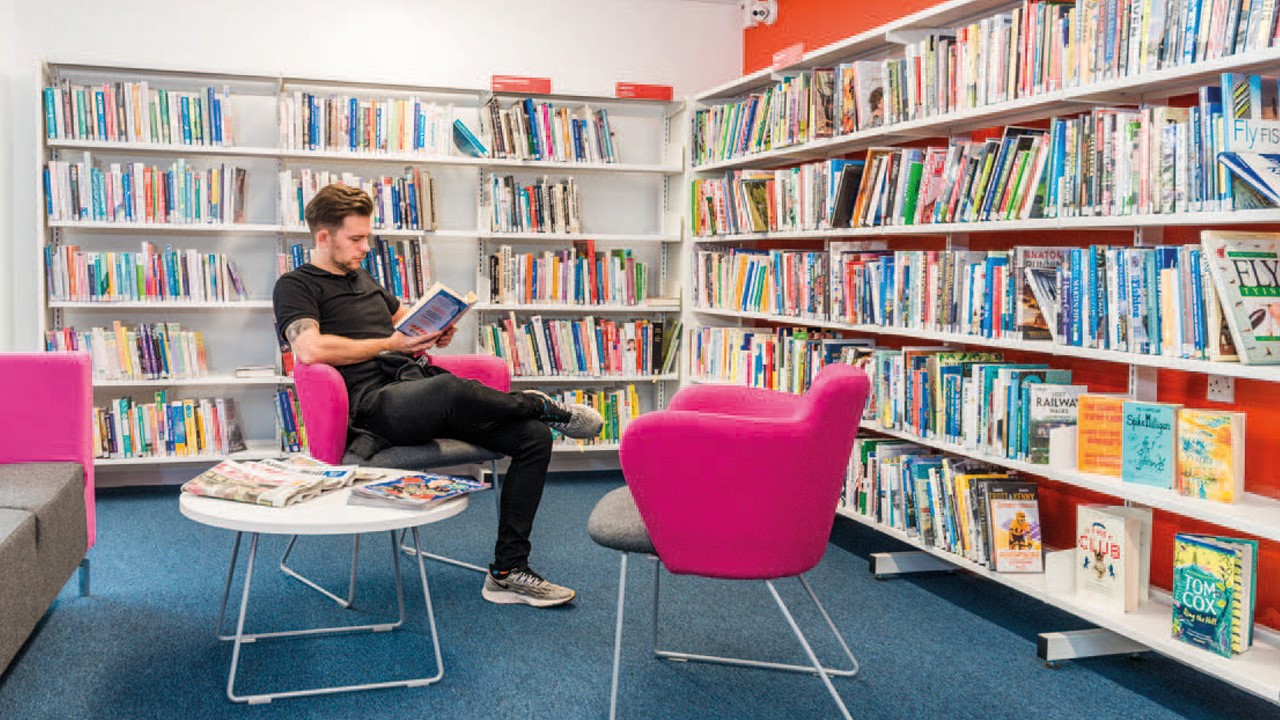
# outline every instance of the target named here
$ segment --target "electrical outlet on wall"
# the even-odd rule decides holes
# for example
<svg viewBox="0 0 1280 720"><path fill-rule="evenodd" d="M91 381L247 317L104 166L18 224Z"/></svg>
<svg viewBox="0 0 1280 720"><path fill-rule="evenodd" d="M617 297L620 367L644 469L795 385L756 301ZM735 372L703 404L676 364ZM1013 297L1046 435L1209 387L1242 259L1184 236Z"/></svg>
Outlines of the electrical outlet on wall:
<svg viewBox="0 0 1280 720"><path fill-rule="evenodd" d="M1213 402L1232 403L1235 401L1235 378L1226 376L1214 375L1207 375L1207 388L1206 399Z"/></svg>

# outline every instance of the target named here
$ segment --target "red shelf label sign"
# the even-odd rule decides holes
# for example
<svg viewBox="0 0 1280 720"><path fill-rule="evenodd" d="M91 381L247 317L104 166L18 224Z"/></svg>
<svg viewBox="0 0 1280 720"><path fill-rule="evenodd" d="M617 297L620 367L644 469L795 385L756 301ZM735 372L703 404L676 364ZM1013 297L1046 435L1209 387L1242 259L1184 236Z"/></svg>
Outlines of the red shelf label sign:
<svg viewBox="0 0 1280 720"><path fill-rule="evenodd" d="M531 77L508 75L491 75L491 91L497 93L542 94L551 94L551 79L544 77Z"/></svg>
<svg viewBox="0 0 1280 720"><path fill-rule="evenodd" d="M797 43L772 53L772 68L776 69L797 64L803 59L804 51L804 43Z"/></svg>
<svg viewBox="0 0 1280 720"><path fill-rule="evenodd" d="M648 84L625 82L616 82L615 87L615 97L627 99L639 99L661 101L671 101L673 97L673 87L669 85Z"/></svg>

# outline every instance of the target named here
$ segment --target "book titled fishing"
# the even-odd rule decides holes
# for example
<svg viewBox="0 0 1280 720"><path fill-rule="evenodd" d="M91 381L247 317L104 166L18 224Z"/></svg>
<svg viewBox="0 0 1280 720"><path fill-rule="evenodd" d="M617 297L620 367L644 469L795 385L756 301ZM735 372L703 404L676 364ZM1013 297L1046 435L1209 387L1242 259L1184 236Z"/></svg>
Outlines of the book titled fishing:
<svg viewBox="0 0 1280 720"><path fill-rule="evenodd" d="M1124 481L1168 489L1173 489L1177 475L1177 461L1178 405L1152 402L1124 401L1123 406L1122 447L1122 477Z"/></svg>
<svg viewBox="0 0 1280 720"><path fill-rule="evenodd" d="M1247 364L1280 364L1280 234L1242 231L1202 231L1201 240L1210 275L1217 290L1240 362Z"/></svg>

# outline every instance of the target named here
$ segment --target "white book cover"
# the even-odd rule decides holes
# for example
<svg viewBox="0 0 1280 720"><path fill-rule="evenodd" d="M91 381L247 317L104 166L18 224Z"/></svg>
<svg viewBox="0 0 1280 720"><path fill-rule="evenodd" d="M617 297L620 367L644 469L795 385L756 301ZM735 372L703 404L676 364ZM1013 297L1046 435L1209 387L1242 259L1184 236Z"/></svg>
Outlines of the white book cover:
<svg viewBox="0 0 1280 720"><path fill-rule="evenodd" d="M1209 263L1209 272L1217 290L1240 361L1246 364L1280 364L1280 234L1237 231L1204 231L1201 235L1205 261Z"/></svg>
<svg viewBox="0 0 1280 720"><path fill-rule="evenodd" d="M1089 505L1082 505L1077 508L1076 573L1076 594L1081 601L1116 612L1128 612L1137 608L1139 603L1141 520L1114 512L1115 508Z"/></svg>

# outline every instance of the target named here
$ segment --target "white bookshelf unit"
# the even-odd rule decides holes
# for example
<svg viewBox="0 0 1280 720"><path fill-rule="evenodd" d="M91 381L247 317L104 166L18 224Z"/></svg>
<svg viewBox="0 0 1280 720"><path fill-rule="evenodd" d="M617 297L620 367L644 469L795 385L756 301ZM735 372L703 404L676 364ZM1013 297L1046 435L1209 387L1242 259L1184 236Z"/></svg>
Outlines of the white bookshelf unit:
<svg viewBox="0 0 1280 720"><path fill-rule="evenodd" d="M230 136L223 144L124 142L43 137L33 179L39 186L48 160L81 161L88 155L99 167L136 162L163 167L181 160L198 171L223 164L245 169L243 221L192 223L49 219L40 193L38 251L72 245L87 251L137 252L140 242L227 255L239 268L249 300L218 302L169 300L96 302L51 299L41 281L36 302L43 330L166 321L203 332L209 359L207 376L172 380L105 380L95 383L95 402L139 392L143 398L163 389L173 399L207 397L213 392L236 396L249 450L234 457L279 457L273 391L292 385L289 377L235 378L236 366L270 364L277 354L270 299L280 256L297 243L309 247L309 232L280 207L278 178L281 172L307 170L390 176L412 167L431 173L437 226L433 229L376 228L374 234L389 239L422 239L429 250L430 279L488 298L485 257L497 247L509 244L523 252L568 248L574 241L592 239L598 251L627 247L651 266L649 297L665 299L635 306L558 304L514 305L482 303L463 321L457 352L479 352L477 324L512 313L570 319L602 315L617 319L678 317L682 309L677 277L668 267L668 249L682 242L682 204L672 185L680 185L685 169L682 135L684 104L580 95L535 95L533 100L576 109L584 105L607 109L620 162L569 162L470 157L454 148L451 135L444 136L434 152L358 151L301 148L287 143L280 105L301 93L380 100L417 98L464 122L487 146L493 146L479 118L493 94L486 89L263 75L231 74L46 62L38 93L45 87L146 81L152 90L195 92L211 86L226 91L224 113ZM500 233L489 229L482 183L493 172L523 180L575 178L580 188L581 233ZM634 382L644 411L665 405L667 386L678 381L678 372L659 375L515 378L523 386L598 388ZM100 459L100 467L137 469L215 462L222 456ZM588 453L594 458L616 454L617 444L584 445L557 445L557 456ZM504 105L523 96L498 96Z"/></svg>
<svg viewBox="0 0 1280 720"><path fill-rule="evenodd" d="M690 108L690 178L718 179L733 171L780 169L827 158L861 158L868 149L932 139L966 139L970 131L1079 114L1093 107L1152 104L1220 82L1220 73L1275 73L1280 66L1280 47L1255 48L1238 54L1068 86L993 103L854 131L834 136L701 163L692 155L696 142L692 120L697 110L742 100L799 73L852 61L902 57L902 46L1023 5L1002 0L952 0L807 53L795 65L763 69L695 95ZM1120 614L1100 610L1048 589L1044 574L997 573L968 559L922 543L920 539L843 506L838 513L913 547L917 558L905 563L923 569L961 568L1078 616L1112 633L1116 648L1150 649L1280 705L1280 633L1259 625L1251 650L1226 659L1171 637L1169 597L1156 589L1136 612ZM1280 209L1073 217L690 236L683 246L689 259L708 246L781 248L824 253L830 240L878 240L893 251L896 242L933 238L947 249L968 249L971 234L982 233L984 243L996 233L1053 232L1061 240L1030 242L1014 240L998 247L1025 244L1088 246L1092 232L1128 233L1134 246L1160 244L1164 228L1205 226L1219 228L1280 224ZM1128 367L1130 397L1155 400L1159 368L1222 378L1280 383L1280 367L1138 354L1011 338L991 338L925 328L855 324L822 317L806 317L697 306L691 269L685 290L691 333L704 326L751 327L796 326L976 350L991 349L1037 354L1040 362L1061 358L1115 364L1121 372ZM1152 508L1271 542L1280 541L1280 500L1250 491L1237 503L1210 502L1113 478L1030 464L863 421L860 426L869 432L907 440L957 456L1114 497L1125 504ZM692 335L686 357L691 362L686 378L689 383L736 384L724 378L697 376ZM1086 650L1075 657L1106 653Z"/></svg>

